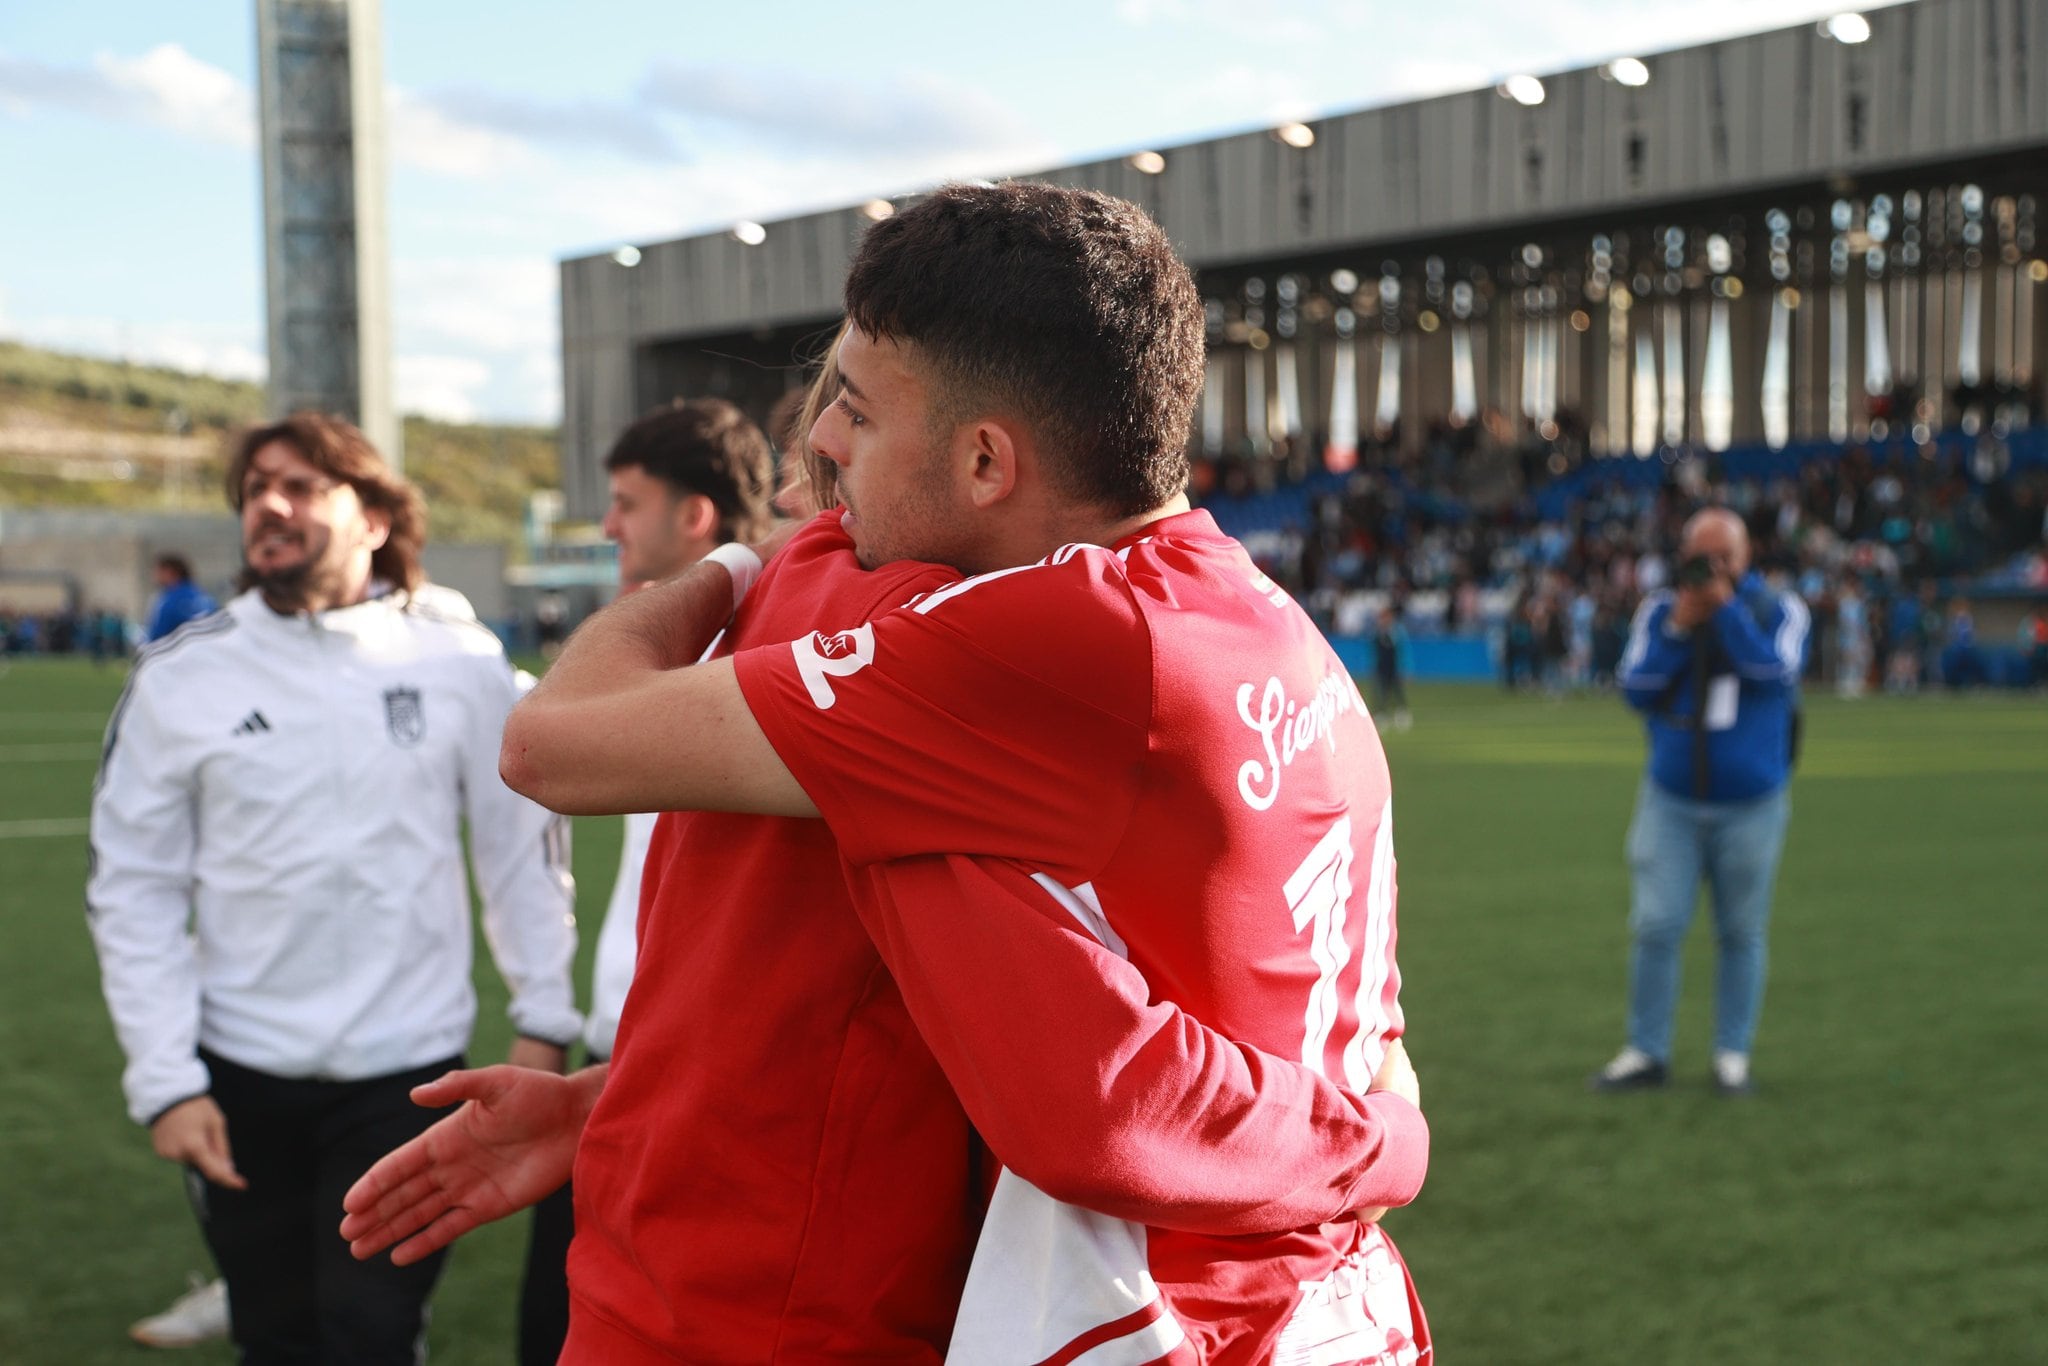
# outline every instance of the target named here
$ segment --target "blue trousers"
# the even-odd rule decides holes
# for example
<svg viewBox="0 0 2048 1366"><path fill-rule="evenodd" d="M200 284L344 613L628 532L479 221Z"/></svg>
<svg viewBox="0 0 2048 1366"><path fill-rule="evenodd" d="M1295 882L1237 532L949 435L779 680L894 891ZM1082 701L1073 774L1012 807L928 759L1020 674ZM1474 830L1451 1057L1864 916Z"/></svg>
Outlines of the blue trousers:
<svg viewBox="0 0 2048 1366"><path fill-rule="evenodd" d="M1749 1053L1763 997L1767 965L1767 931L1774 884L1790 812L1787 789L1742 802L1704 802L1676 797L1645 777L1627 839L1627 853L1632 875L1629 1040L1639 1050L1667 1063L1671 1056L1674 1012L1681 979L1681 950L1703 879L1711 894L1717 946L1715 1049Z"/></svg>

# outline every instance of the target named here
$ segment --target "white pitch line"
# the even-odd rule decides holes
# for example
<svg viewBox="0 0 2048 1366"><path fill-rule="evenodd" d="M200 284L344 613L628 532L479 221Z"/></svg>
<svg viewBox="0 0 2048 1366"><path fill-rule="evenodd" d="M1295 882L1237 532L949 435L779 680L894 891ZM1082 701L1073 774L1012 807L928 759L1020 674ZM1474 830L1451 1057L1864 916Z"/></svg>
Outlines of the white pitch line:
<svg viewBox="0 0 2048 1366"><path fill-rule="evenodd" d="M87 833L89 825L88 818L73 818L0 821L0 840L18 838L45 838L71 836Z"/></svg>
<svg viewBox="0 0 2048 1366"><path fill-rule="evenodd" d="M67 762L83 762L96 761L100 756L99 746L87 744L28 744L10 746L0 745L0 763Z"/></svg>

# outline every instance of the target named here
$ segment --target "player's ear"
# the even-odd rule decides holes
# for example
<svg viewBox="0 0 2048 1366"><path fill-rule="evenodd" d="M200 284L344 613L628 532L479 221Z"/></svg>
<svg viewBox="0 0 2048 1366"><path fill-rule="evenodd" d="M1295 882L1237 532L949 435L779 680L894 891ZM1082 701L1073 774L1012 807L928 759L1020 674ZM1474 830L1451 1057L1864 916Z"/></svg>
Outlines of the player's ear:
<svg viewBox="0 0 2048 1366"><path fill-rule="evenodd" d="M968 477L970 498L977 509L987 509L1001 502L1015 491L1024 444L1021 434L1012 423L999 418L989 418L975 422L969 430L969 452L972 462Z"/></svg>
<svg viewBox="0 0 2048 1366"><path fill-rule="evenodd" d="M718 509L710 497L696 492L680 496L676 504L677 524L684 540L709 540L718 527Z"/></svg>
<svg viewBox="0 0 2048 1366"><path fill-rule="evenodd" d="M389 539L392 521L389 511L382 508L365 505L363 509L363 517L366 528L365 545L373 552L382 548Z"/></svg>

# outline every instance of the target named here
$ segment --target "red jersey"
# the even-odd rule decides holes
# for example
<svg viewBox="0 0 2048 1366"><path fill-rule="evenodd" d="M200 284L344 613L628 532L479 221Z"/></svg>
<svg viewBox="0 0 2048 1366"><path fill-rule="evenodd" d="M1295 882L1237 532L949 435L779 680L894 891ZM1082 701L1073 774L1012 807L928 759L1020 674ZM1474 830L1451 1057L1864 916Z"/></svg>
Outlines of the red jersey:
<svg viewBox="0 0 2048 1366"><path fill-rule="evenodd" d="M660 816L644 870L636 968L604 1090L581 1140L574 1175L576 1234L568 1264L574 1311L563 1361L574 1366L628 1366L641 1362L938 1362L950 1329L987 1190L972 1132L851 907L831 833L817 821L698 813ZM787 640L826 618L859 618L958 576L911 563L867 573L811 571L853 562L834 520L803 533L761 573L729 636Z"/></svg>
<svg viewBox="0 0 2048 1366"><path fill-rule="evenodd" d="M1375 729L1351 679L1308 618L1201 512L1166 518L1113 548L1067 547L1040 564L967 578L849 630L740 652L737 674L753 714L832 828L855 874L855 903L909 991L943 974L918 968L919 934L947 903L954 918L978 919L974 901L959 901L961 853L1012 879L1006 890L1133 970L1154 1002L1169 1002L1228 1036L1363 1091L1401 1025L1394 951L1395 888L1389 777ZM1005 1162L960 1309L951 1351L960 1362L1158 1361L1411 1363L1427 1350L1427 1331L1399 1256L1376 1226L1337 1221L1275 1235L1223 1238L1205 1216L1152 1218L1091 1193L1094 1214L1030 1181L993 1132L990 1145ZM1065 1031L1066 999L1047 995L1024 1017L976 1019L971 1000L956 993L952 1020L919 1019L980 1122L973 1057L935 1025L986 1038ZM1121 1072L1208 1068L1214 1047L1185 1033L1091 1056L1109 1088ZM1421 1123L1405 1102L1375 1094L1358 1112L1387 1169L1404 1167L1410 1194L1421 1173L1387 1141ZM1150 1186L1159 1195L1218 1179L1202 1140L1160 1147ZM1095 1116L1046 1114L1038 1127L1084 1139L1096 1131ZM991 960L978 976L1007 990L1030 969ZM1332 1218L1342 1206L1284 1201L1266 1205ZM1194 1089L1180 1100L1190 1109L1212 1098Z"/></svg>

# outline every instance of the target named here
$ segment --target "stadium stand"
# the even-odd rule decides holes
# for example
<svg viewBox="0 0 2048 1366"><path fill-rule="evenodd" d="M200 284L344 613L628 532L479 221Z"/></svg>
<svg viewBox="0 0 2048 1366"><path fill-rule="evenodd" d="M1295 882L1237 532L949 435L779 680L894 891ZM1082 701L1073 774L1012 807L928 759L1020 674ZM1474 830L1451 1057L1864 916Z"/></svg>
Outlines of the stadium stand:
<svg viewBox="0 0 2048 1366"><path fill-rule="evenodd" d="M1816 612L1815 678L1835 680L1834 606L1843 581L1852 577L1871 605L1875 668L1910 646L1917 658L1913 681L2024 686L2034 679L2016 627L2048 597L2048 428L1943 432L1921 443L1757 445L1715 453L1666 449L1649 458L1587 459L1518 493L1485 502L1443 475L1455 463L1371 448L1352 472L1321 471L1260 488L1289 469L1289 459L1217 462L1198 473L1203 501L1224 529L1244 541L1267 572L1300 597L1362 670L1364 625L1388 601L1399 607L1412 634L1417 677L1486 677L1550 687L1601 682L1635 602L1668 575L1665 557L1686 514L1705 501L1726 503L1748 520L1760 567L1806 596ZM1969 604L1967 628L1956 625L1956 603ZM1539 457L1523 467L1556 468Z"/></svg>

